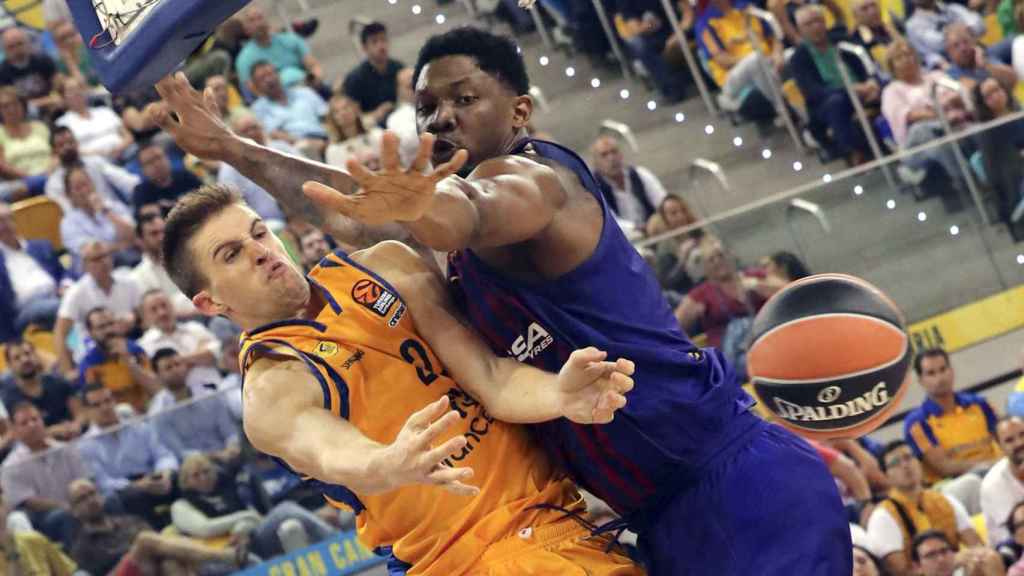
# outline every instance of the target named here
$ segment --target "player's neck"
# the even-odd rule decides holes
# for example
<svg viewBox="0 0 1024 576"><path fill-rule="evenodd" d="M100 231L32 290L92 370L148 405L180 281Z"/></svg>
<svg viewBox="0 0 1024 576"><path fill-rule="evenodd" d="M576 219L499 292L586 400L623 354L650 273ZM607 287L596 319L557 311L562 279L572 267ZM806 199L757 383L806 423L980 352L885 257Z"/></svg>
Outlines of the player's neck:
<svg viewBox="0 0 1024 576"><path fill-rule="evenodd" d="M949 393L941 396L931 396L932 401L939 405L945 413L954 410L956 406L955 398L953 393Z"/></svg>

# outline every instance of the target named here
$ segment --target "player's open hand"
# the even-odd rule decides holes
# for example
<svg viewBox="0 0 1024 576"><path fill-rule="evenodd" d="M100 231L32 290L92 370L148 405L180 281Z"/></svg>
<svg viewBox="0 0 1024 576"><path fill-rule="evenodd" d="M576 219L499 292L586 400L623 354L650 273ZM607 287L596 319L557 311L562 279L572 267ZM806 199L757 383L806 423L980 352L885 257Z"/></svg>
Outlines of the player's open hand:
<svg viewBox="0 0 1024 576"><path fill-rule="evenodd" d="M467 440L462 434L433 448L433 443L461 418L457 412L449 409L450 399L446 396L410 416L392 444L386 446L377 464L376 473L387 480L389 489L418 484L434 484L458 495L473 496L479 493L479 488L462 483L473 477L472 468L456 468L444 466L440 463L452 454L460 452L467 445Z"/></svg>
<svg viewBox="0 0 1024 576"><path fill-rule="evenodd" d="M179 147L201 159L213 161L224 161L227 150L226 142L234 135L223 121L211 89L201 94L193 88L183 73L179 73L163 78L155 86L163 101L148 105L145 112L153 122L172 135Z"/></svg>
<svg viewBox="0 0 1024 576"><path fill-rule="evenodd" d="M359 188L355 193L347 195L321 183L309 181L303 186L303 190L309 198L325 209L333 210L367 225L376 225L394 222L413 222L424 216L434 201L435 188L438 182L458 172L466 162L469 153L461 149L446 163L432 169L428 169L435 136L428 134L421 135L417 156L408 169L402 167L399 155L399 138L394 133L385 132L382 138L380 160L380 170L370 170L354 159L347 161L346 168Z"/></svg>
<svg viewBox="0 0 1024 576"><path fill-rule="evenodd" d="M626 405L625 394L633 388L633 381L631 377L634 371L633 361L621 358L614 362L604 361L608 354L593 347L573 351L559 373L558 378L558 403L561 414L574 422L585 424L604 424L613 421L615 412Z"/></svg>

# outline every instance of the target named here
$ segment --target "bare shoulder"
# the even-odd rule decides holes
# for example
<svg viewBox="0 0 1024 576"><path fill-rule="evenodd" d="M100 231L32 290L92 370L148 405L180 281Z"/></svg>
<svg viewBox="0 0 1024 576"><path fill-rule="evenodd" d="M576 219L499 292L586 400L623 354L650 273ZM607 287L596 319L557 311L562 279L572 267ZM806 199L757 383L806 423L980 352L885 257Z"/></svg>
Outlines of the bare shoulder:
<svg viewBox="0 0 1024 576"><path fill-rule="evenodd" d="M406 300L425 295L426 291L436 289L444 284L436 267L410 246L398 241L385 241L350 255L351 259L364 266L394 286Z"/></svg>

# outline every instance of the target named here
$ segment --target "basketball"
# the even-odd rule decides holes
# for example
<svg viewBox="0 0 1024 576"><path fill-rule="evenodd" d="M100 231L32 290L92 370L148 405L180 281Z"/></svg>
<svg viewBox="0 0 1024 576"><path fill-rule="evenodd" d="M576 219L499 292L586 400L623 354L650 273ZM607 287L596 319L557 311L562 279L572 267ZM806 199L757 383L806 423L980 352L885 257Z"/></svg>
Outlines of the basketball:
<svg viewBox="0 0 1024 576"><path fill-rule="evenodd" d="M782 425L812 439L857 438L878 428L899 403L907 388L912 352L902 313L889 298L876 287L856 277L838 274L822 274L801 279L787 286L770 299L755 318L751 331L751 343L747 358L749 375L756 394Z"/></svg>

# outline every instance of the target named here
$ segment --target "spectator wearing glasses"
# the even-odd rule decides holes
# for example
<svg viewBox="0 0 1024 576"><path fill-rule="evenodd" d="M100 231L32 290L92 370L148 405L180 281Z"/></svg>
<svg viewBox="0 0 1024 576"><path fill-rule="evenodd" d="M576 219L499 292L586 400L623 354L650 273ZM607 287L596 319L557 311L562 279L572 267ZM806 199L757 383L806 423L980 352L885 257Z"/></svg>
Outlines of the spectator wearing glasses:
<svg viewBox="0 0 1024 576"><path fill-rule="evenodd" d="M970 548L957 550L950 539L944 532L937 530L927 530L915 536L912 545L912 560L919 576L1002 576L1004 571L1001 559L994 551L982 548Z"/></svg>
<svg viewBox="0 0 1024 576"><path fill-rule="evenodd" d="M925 488L921 464L908 444L900 439L887 444L882 454L881 463L891 486L888 497L875 507L868 522L868 532L887 571L895 576L909 576L912 572L913 554L916 549L913 545L915 536L929 529L939 530L953 546L985 549L980 537L974 529L964 506L956 499L941 492ZM988 550L991 554L995 555L995 550Z"/></svg>

